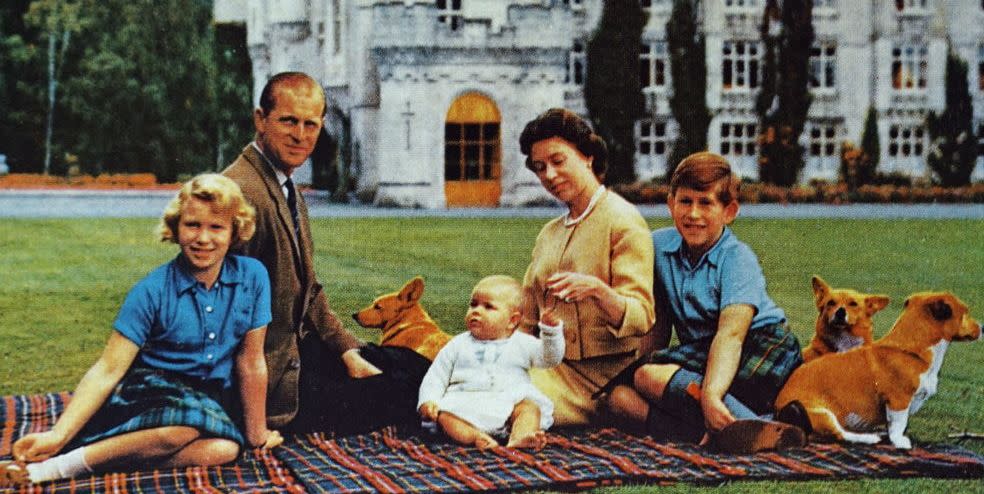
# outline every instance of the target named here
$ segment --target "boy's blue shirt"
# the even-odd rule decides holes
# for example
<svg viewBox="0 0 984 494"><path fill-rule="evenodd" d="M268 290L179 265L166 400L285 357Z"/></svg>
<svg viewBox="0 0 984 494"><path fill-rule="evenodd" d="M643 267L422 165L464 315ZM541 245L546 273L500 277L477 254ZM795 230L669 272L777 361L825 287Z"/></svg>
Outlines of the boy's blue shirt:
<svg viewBox="0 0 984 494"><path fill-rule="evenodd" d="M785 314L771 299L766 292L766 282L757 258L751 248L739 241L730 228L726 227L717 243L693 266L686 258L682 237L674 226L654 231L652 235L655 251L654 292L658 311L669 311L679 339L682 344L713 337L717 331L721 310L728 305L748 304L756 309L749 331L786 321Z"/></svg>
<svg viewBox="0 0 984 494"><path fill-rule="evenodd" d="M201 379L220 380L226 388L230 386L233 363L240 344L247 332L268 324L271 320L269 275L261 262L249 257L226 255L217 282L208 290L190 274L179 254L177 258L153 270L130 290L114 322L114 329L141 348L137 360L153 368L177 372Z"/></svg>

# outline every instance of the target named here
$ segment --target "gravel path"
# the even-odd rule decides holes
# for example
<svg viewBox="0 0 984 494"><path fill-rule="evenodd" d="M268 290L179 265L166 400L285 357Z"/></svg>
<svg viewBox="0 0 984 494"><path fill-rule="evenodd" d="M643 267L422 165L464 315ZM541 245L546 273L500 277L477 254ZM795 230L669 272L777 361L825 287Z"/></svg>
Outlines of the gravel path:
<svg viewBox="0 0 984 494"><path fill-rule="evenodd" d="M0 218L116 217L159 217L164 207L173 195L174 191L90 191L68 190L9 190L0 190ZM748 204L741 207L741 217L764 218L907 218L940 219L948 218L984 219L984 204L854 204L850 205L776 204ZM461 218L484 217L553 217L562 214L564 210L558 207L504 208L469 208L434 210L389 208L329 203L320 193L306 194L311 217L444 217ZM666 207L662 205L644 205L639 207L644 217L668 217Z"/></svg>

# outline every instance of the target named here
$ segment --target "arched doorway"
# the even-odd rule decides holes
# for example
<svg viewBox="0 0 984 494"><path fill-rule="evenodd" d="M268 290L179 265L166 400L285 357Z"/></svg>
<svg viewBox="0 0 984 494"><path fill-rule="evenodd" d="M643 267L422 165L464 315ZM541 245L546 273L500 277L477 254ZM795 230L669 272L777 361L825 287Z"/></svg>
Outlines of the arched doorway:
<svg viewBox="0 0 984 494"><path fill-rule="evenodd" d="M491 99L478 93L466 93L455 100L448 111L445 126L445 184L446 204L450 207L497 206L501 193L501 146L500 129L501 117L497 107Z"/></svg>

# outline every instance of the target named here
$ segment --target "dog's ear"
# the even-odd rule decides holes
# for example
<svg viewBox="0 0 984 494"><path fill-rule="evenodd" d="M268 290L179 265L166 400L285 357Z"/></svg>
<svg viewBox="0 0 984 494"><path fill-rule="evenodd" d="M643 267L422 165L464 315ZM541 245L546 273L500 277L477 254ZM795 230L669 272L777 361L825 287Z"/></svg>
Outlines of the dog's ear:
<svg viewBox="0 0 984 494"><path fill-rule="evenodd" d="M926 305L926 307L934 319L938 321L945 321L949 319L953 316L952 308L944 300L938 299Z"/></svg>
<svg viewBox="0 0 984 494"><path fill-rule="evenodd" d="M816 303L819 307L819 302L826 296L829 291L829 286L823 279L816 275L812 276L812 285Z"/></svg>
<svg viewBox="0 0 984 494"><path fill-rule="evenodd" d="M882 295L872 295L865 298L866 307L866 312L869 316L883 309L888 305L890 301L889 297Z"/></svg>
<svg viewBox="0 0 984 494"><path fill-rule="evenodd" d="M417 276L406 283L399 293L398 298L402 303L409 304L416 303L422 296L424 289L424 282L421 276Z"/></svg>

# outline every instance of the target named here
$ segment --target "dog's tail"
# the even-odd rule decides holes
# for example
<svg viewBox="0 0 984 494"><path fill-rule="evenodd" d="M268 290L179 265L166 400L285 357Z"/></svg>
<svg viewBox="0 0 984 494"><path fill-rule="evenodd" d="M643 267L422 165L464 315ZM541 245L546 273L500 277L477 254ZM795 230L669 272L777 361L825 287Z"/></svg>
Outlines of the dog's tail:
<svg viewBox="0 0 984 494"><path fill-rule="evenodd" d="M777 412L776 420L793 425L801 429L807 434L811 434L813 429L809 419L808 413L800 401L795 400L790 402Z"/></svg>

